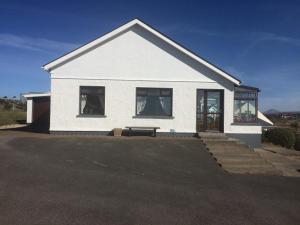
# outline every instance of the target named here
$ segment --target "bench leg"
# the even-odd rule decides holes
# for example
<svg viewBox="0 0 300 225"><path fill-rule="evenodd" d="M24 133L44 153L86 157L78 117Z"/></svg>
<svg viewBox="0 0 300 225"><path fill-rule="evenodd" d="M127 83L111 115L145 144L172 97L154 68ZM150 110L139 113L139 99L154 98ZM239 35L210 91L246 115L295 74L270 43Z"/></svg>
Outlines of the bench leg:
<svg viewBox="0 0 300 225"><path fill-rule="evenodd" d="M127 135L131 136L132 134L132 130L133 129L129 128L129 134Z"/></svg>
<svg viewBox="0 0 300 225"><path fill-rule="evenodd" d="M153 135L151 136L156 137L156 129L153 129Z"/></svg>

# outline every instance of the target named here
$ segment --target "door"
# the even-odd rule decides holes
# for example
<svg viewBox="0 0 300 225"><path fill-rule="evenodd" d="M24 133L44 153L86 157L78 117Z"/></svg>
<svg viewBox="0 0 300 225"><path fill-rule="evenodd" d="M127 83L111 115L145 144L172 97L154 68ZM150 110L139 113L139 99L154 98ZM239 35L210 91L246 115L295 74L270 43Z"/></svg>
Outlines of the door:
<svg viewBox="0 0 300 225"><path fill-rule="evenodd" d="M34 129L41 131L47 131L49 130L50 118L50 97L35 97L37 98L33 98L33 107L32 118L33 116L32 123L33 121L32 125L34 126Z"/></svg>
<svg viewBox="0 0 300 225"><path fill-rule="evenodd" d="M198 89L197 92L197 99L196 126L197 132L202 131L217 131L222 132L223 130L223 105L224 99L223 94L223 90L210 90Z"/></svg>

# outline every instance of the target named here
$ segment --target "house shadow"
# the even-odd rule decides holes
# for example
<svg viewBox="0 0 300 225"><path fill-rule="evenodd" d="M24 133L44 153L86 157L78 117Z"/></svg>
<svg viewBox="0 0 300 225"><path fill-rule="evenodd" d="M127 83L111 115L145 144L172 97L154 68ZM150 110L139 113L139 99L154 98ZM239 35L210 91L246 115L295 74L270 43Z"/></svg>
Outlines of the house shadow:
<svg viewBox="0 0 300 225"><path fill-rule="evenodd" d="M122 132L122 136L128 136L126 137L137 136L152 136L153 132L152 130L135 130L130 133L128 129L124 129Z"/></svg>
<svg viewBox="0 0 300 225"><path fill-rule="evenodd" d="M39 121L39 120L31 124L26 124L26 121L24 120L16 120L17 124L21 125L25 125L23 126L9 128L1 129L1 131L14 131L30 133L34 133L49 134L49 123L47 122Z"/></svg>

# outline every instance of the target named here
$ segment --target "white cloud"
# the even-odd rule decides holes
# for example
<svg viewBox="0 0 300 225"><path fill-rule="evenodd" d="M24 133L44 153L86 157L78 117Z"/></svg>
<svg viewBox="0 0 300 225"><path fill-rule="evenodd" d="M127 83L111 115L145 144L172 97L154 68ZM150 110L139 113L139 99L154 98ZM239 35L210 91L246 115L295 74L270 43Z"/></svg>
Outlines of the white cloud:
<svg viewBox="0 0 300 225"><path fill-rule="evenodd" d="M255 48L259 45L266 42L274 41L283 43L291 45L298 47L300 47L300 39L298 39L290 37L278 35L273 33L263 32L251 32L253 33L249 33L249 36L245 38L252 42L246 47L247 48L243 51L242 55L245 55L250 51Z"/></svg>
<svg viewBox="0 0 300 225"><path fill-rule="evenodd" d="M0 33L0 45L10 47L34 51L48 52L57 51L69 51L79 46L78 44L56 41L43 38L35 38L27 36L20 36L12 34L4 33Z"/></svg>
<svg viewBox="0 0 300 225"><path fill-rule="evenodd" d="M188 24L179 23L177 24L162 26L162 30L173 33L183 33L187 34L207 36L214 37L230 39L234 38L245 41L250 42L250 45L246 48L245 53L246 53L250 50L255 47L262 42L275 41L292 45L300 47L300 39L295 38L281 35L269 32L263 32L249 31L241 30L239 31L235 30L224 32L217 31L205 28L196 27Z"/></svg>

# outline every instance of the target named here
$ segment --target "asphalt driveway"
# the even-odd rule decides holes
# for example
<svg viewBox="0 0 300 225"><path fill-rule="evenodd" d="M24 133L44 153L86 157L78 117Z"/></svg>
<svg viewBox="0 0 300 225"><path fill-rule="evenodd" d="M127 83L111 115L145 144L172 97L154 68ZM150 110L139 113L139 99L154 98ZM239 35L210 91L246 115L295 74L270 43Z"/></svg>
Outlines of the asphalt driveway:
<svg viewBox="0 0 300 225"><path fill-rule="evenodd" d="M80 225L103 224L153 225L222 224L273 224L300 224L300 179L274 176L233 175L223 172L197 139L145 138L140 137L122 138L57 137L45 135L31 135L27 136L11 134L12 135L0 135L0 224L32 225L39 224L51 225L76 224Z"/></svg>

